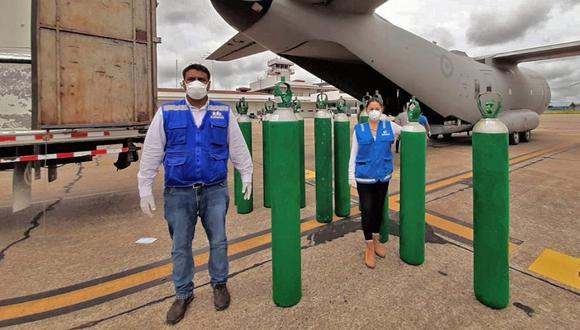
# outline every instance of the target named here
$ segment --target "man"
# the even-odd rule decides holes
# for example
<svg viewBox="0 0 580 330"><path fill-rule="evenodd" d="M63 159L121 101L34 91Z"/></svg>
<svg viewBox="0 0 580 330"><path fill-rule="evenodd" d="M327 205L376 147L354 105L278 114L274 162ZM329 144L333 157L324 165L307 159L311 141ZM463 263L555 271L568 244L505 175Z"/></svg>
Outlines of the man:
<svg viewBox="0 0 580 330"><path fill-rule="evenodd" d="M402 127L408 124L409 122L408 118L408 114L407 112L409 104L407 104L402 112L397 115L394 120L396 124L397 124ZM420 124L425 127L427 134L427 136L431 137L431 130L426 116L425 116L421 113L420 117L419 118L419 124ZM400 135L395 142L395 146L396 152L397 154L399 152L400 142Z"/></svg>
<svg viewBox="0 0 580 330"><path fill-rule="evenodd" d="M183 318L188 305L194 298L192 243L198 216L200 217L210 243L210 253L208 267L214 294L214 303L216 310L223 310L229 307L230 297L226 284L229 272L225 220L229 202L227 182L227 161L230 156L235 168L241 173L244 198L250 199L252 187L251 183L253 170L251 156L235 117L228 105L208 100L207 94L210 87L210 72L204 65L192 64L183 69L183 87L187 97L180 101L164 104L154 116L145 139L138 177L141 206L144 213L152 217L156 208L151 187L162 162L165 169L164 213L173 243L172 249L173 279L177 296L167 313L167 323L175 324Z"/></svg>
<svg viewBox="0 0 580 330"><path fill-rule="evenodd" d="M423 113L422 112L419 118L419 124L420 124L425 127L427 134L430 138L431 135L431 132L430 125L429 125L427 117L423 115Z"/></svg>
<svg viewBox="0 0 580 330"><path fill-rule="evenodd" d="M396 116L394 120L395 123L402 127L408 124L408 115L407 111L408 105L403 109L403 111ZM397 154L399 152L400 140L400 136L397 136L397 138L395 142L395 146L396 152Z"/></svg>

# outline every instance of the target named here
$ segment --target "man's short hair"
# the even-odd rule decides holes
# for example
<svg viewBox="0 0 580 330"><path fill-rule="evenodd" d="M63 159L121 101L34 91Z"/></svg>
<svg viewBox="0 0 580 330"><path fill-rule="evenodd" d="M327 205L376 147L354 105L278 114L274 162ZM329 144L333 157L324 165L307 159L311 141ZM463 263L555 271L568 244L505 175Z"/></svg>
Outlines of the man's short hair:
<svg viewBox="0 0 580 330"><path fill-rule="evenodd" d="M184 80L185 78L185 76L188 71L193 70L200 71L206 73L208 77L208 80L211 80L211 75L209 70L204 65L200 64L191 64L189 65L183 69L182 74Z"/></svg>

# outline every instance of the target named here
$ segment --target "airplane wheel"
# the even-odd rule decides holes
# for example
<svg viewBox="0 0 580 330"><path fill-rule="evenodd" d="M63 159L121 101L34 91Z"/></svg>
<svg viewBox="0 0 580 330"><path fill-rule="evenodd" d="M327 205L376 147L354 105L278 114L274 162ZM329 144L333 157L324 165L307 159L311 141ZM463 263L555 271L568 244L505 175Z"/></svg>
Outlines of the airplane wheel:
<svg viewBox="0 0 580 330"><path fill-rule="evenodd" d="M531 141L531 131L530 130L523 132L519 133L519 137L520 141L524 142L528 142Z"/></svg>
<svg viewBox="0 0 580 330"><path fill-rule="evenodd" d="M514 132L509 135L509 144L511 145L515 145L519 144L520 140L520 136L518 132Z"/></svg>
<svg viewBox="0 0 580 330"><path fill-rule="evenodd" d="M438 140L439 136L438 134L431 134L433 135L429 136L429 139L434 140Z"/></svg>
<svg viewBox="0 0 580 330"><path fill-rule="evenodd" d="M450 133L446 134L443 134L443 139L447 140L451 139L452 134Z"/></svg>

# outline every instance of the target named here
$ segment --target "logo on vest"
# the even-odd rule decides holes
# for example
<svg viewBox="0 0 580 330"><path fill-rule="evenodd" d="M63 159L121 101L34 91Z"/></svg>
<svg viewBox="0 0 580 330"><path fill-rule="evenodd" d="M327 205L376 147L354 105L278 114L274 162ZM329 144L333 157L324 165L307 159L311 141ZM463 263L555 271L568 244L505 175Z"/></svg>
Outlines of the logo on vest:
<svg viewBox="0 0 580 330"><path fill-rule="evenodd" d="M388 131L384 130L383 131L381 135L384 136L389 136L390 134Z"/></svg>
<svg viewBox="0 0 580 330"><path fill-rule="evenodd" d="M223 114L219 111L213 111L211 115L211 119L224 119L224 118Z"/></svg>

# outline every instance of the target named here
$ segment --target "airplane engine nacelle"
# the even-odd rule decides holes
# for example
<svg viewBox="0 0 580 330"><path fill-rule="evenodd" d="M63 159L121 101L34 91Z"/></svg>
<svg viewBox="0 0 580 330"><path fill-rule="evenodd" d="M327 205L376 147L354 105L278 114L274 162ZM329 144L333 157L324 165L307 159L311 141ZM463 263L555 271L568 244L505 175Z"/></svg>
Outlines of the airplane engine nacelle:
<svg viewBox="0 0 580 330"><path fill-rule="evenodd" d="M506 125L510 133L515 132L523 132L535 129L539 126L539 115L535 112L528 109L517 109L515 110L508 110L501 113L498 118Z"/></svg>

